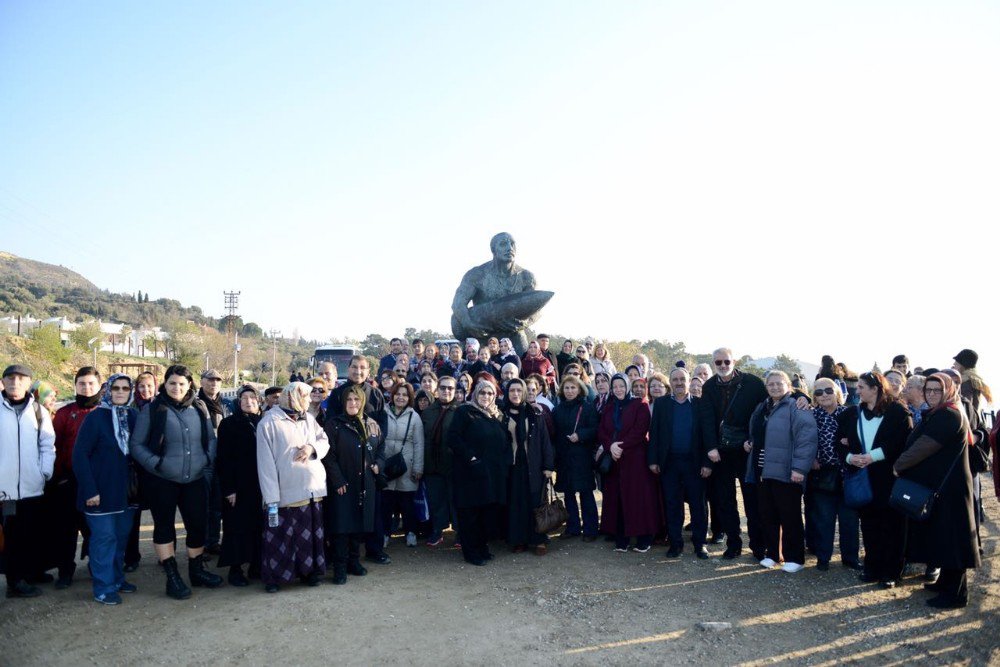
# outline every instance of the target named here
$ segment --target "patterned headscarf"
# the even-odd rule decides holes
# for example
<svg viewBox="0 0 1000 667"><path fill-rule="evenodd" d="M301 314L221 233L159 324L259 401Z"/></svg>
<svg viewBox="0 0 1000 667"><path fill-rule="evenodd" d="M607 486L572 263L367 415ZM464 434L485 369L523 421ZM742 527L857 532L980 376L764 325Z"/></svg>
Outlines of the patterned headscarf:
<svg viewBox="0 0 1000 667"><path fill-rule="evenodd" d="M126 457L129 453L129 443L130 433L128 418L134 385L132 379L127 375L118 373L111 376L107 381L107 388L98 407L111 410L115 436L120 450ZM129 390L128 400L122 405L115 405L112 401L112 388L115 382L123 379L128 382Z"/></svg>
<svg viewBox="0 0 1000 667"><path fill-rule="evenodd" d="M44 407L45 402L48 397L56 393L56 389L48 382L41 380L36 380L31 387L31 392L39 405Z"/></svg>
<svg viewBox="0 0 1000 667"><path fill-rule="evenodd" d="M279 406L286 411L294 413L300 417L304 416L310 405L311 386L302 382L292 382L284 388L279 398Z"/></svg>

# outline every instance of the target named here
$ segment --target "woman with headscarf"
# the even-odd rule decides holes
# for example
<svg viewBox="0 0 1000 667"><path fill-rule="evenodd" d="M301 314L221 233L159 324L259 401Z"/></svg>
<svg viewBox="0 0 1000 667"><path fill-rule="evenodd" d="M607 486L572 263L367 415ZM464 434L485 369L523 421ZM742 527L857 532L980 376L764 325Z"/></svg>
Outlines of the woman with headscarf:
<svg viewBox="0 0 1000 667"><path fill-rule="evenodd" d="M266 412L256 426L256 464L263 510L259 516L268 516L263 528L261 578L268 593L274 593L296 576L307 586L317 586L325 570L324 537L324 498L327 494L326 472L321 461L329 452L330 444L325 431L308 412L311 389L308 384L293 381L283 389L277 405ZM276 508L276 515L272 518L272 508ZM241 400L248 395L241 392Z"/></svg>
<svg viewBox="0 0 1000 667"><path fill-rule="evenodd" d="M958 385L945 373L934 373L926 380L924 388L925 400L929 407L908 439L906 448L896 461L893 470L896 475L919 483L930 489L940 490L928 518L922 522L907 521L907 557L916 562L926 562L929 566L942 568L937 583L925 583L925 588L939 594L926 602L930 607L946 609L965 607L968 603L967 569L980 567L972 493L972 475L966 451L971 444L969 425L963 410Z"/></svg>
<svg viewBox="0 0 1000 667"><path fill-rule="evenodd" d="M341 395L343 410L337 417L326 422L326 431L330 441L330 451L323 460L327 475L327 486L330 492L326 514L327 533L332 546L334 565L333 584L347 584L347 574L363 576L368 572L360 563L360 545L375 528L377 477L384 467L384 441L382 432L375 420L365 415L365 395L360 385L349 385Z"/></svg>
<svg viewBox="0 0 1000 667"><path fill-rule="evenodd" d="M218 567L229 567L228 582L237 587L248 586L249 582L242 569L243 564L249 564L248 573L250 577L259 577L260 571L264 523L262 511L263 504L257 465L257 426L261 420L260 398L253 386L245 385L237 392L234 412L220 423L218 431L218 451L216 469L223 498L222 517L224 531Z"/></svg>
<svg viewBox="0 0 1000 667"><path fill-rule="evenodd" d="M136 499L130 496L130 482L134 476L129 449L130 433L135 429L137 412L128 406L131 399L132 381L127 375L115 374L108 379L108 389L97 409L87 414L77 435L72 462L77 482L77 506L84 516L90 531L88 558L95 601L108 605L121 604L120 593L136 592L136 587L125 580L123 569L126 544L131 527Z"/></svg>
<svg viewBox="0 0 1000 667"><path fill-rule="evenodd" d="M647 465L647 443L651 416L645 399L634 398L630 392L629 381L625 375L617 374L611 379L611 396L599 422L597 458L608 451L613 459L611 469L604 479L601 531L615 537L615 552L627 553L632 536L636 538L635 551L641 553L649 551L655 534L663 523L660 513L659 491L656 478Z"/></svg>
<svg viewBox="0 0 1000 667"><path fill-rule="evenodd" d="M168 368L158 394L152 403L141 411L130 439L130 452L136 463L142 468L141 485L145 502L150 508L154 523L153 540L154 549L166 576L166 594L176 599L185 599L191 596L191 590L180 577L175 556L175 517L179 509L187 535L188 573L193 585L214 588L223 584L222 578L206 570L203 558L207 530L208 508L208 486L205 482L205 476L215 460L217 441L208 408L196 395L192 374L186 366L175 364Z"/></svg>
<svg viewBox="0 0 1000 667"><path fill-rule="evenodd" d="M32 385L30 390L38 404L44 408L49 412L50 417L54 417L56 411L57 391L50 383L42 380L36 380Z"/></svg>
<svg viewBox="0 0 1000 667"><path fill-rule="evenodd" d="M452 448L452 470L454 495L460 527L463 558L471 565L482 566L492 558L487 542L491 531L498 522L501 508L506 502L507 475L512 453L510 432L505 427L495 403L497 390L493 384L484 381L476 385L468 402L458 407L449 427L447 439Z"/></svg>
<svg viewBox="0 0 1000 667"><path fill-rule="evenodd" d="M510 363L514 364L517 368L519 375L521 367L521 360L514 348L511 339L507 338L502 338L499 342L498 355L491 357L490 363L493 365L497 372L500 372L505 364Z"/></svg>
<svg viewBox="0 0 1000 667"><path fill-rule="evenodd" d="M516 378L507 385L504 392L504 407L505 425L511 436L512 451L508 454L507 495L507 541L514 553L523 552L527 546L533 548L535 555L546 555L548 536L534 531L534 510L544 502L543 492L546 481L552 477L555 466L554 453L549 434L540 412L527 402L527 387L523 380Z"/></svg>
<svg viewBox="0 0 1000 667"><path fill-rule="evenodd" d="M595 541L598 530L598 512L594 496L595 480L593 469L593 454L596 444L598 417L592 403L586 399L586 387L580 378L570 375L565 375L560 386L560 401L553 412L553 419L556 431L554 441L557 464L556 490L563 492L568 516L565 531L561 537L570 538L582 534L585 542ZM578 493L580 498L579 505L576 497Z"/></svg>
<svg viewBox="0 0 1000 667"><path fill-rule="evenodd" d="M600 417L610 397L610 391L611 375L602 371L598 371L594 377L594 387L596 395L593 401L595 410Z"/></svg>
<svg viewBox="0 0 1000 667"><path fill-rule="evenodd" d="M848 470L867 469L873 500L859 511L865 550L864 569L860 579L867 583L878 582L885 588L894 588L901 577L904 563L904 518L888 505L894 479L892 470L897 458L902 452L912 429L912 421L906 408L892 398L888 384L883 375L877 372L866 372L859 375L857 388L860 403L843 412L838 419L837 448L839 457L846 462Z"/></svg>

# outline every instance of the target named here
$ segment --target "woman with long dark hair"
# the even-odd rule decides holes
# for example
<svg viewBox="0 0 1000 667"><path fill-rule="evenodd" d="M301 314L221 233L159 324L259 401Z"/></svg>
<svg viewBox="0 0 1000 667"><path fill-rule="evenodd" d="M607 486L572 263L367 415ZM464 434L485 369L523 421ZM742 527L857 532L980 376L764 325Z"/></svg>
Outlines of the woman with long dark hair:
<svg viewBox="0 0 1000 667"><path fill-rule="evenodd" d="M907 447L894 464L894 473L940 492L926 522L908 522L907 556L916 562L925 562L931 567L942 568L936 583L925 584L925 588L939 594L926 602L929 606L943 609L965 607L968 603L967 569L980 566L972 493L973 483L966 450L971 443L968 421L964 414L957 384L944 373L935 373L928 378L924 386L925 399L929 408L908 439Z"/></svg>
<svg viewBox="0 0 1000 667"><path fill-rule="evenodd" d="M866 372L859 375L857 387L860 404L847 409L838 419L838 453L850 469L867 469L873 500L859 511L865 548L864 570L860 578L865 582L879 582L885 589L896 586L901 576L904 562L903 545L905 521L901 515L889 506L889 498L894 479L892 468L904 448L913 426L907 409L892 398L888 384L883 375L877 372Z"/></svg>
<svg viewBox="0 0 1000 667"><path fill-rule="evenodd" d="M154 521L153 542L156 555L166 575L166 594L176 599L186 599L192 592L180 576L175 557L175 516L179 509L187 535L188 572L192 585L214 588L223 584L222 578L206 570L203 558L207 529L208 507L208 487L205 477L215 460L217 440L207 406L197 397L191 372L186 366L177 364L168 368L158 394L151 404L141 411L130 439L130 453L143 470L141 478L142 491Z"/></svg>

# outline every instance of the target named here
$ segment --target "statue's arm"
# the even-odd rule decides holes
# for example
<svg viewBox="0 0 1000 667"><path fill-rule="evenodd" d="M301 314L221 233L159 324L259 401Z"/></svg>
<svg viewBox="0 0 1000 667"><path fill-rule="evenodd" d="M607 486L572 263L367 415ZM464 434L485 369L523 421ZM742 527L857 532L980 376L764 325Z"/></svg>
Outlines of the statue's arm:
<svg viewBox="0 0 1000 667"><path fill-rule="evenodd" d="M471 269L465 274L456 291L452 306L453 313L460 323L470 329L475 327L469 314L469 304L475 296L477 291L476 281L478 277L475 269Z"/></svg>

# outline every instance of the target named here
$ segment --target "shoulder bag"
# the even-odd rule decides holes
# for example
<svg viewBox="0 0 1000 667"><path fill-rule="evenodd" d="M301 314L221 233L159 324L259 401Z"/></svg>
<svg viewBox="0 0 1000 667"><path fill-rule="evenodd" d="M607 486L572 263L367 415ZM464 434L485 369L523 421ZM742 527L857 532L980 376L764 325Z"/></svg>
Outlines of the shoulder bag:
<svg viewBox="0 0 1000 667"><path fill-rule="evenodd" d="M749 440L749 432L748 428L734 426L726 423L726 419L729 414L742 387L742 379L737 386L731 399L724 412L720 427L720 434L718 448L724 451L732 451L736 450L743 451L744 443Z"/></svg>
<svg viewBox="0 0 1000 667"><path fill-rule="evenodd" d="M551 480L547 478L543 491L542 505L534 509L535 532L543 535L553 531L564 523L568 515L563 500L557 496Z"/></svg>
<svg viewBox="0 0 1000 667"><path fill-rule="evenodd" d="M846 505L853 509L861 509L871 503L874 497L868 473L867 468L861 468L850 471L850 464L844 479L844 500ZM861 420L863 415L859 407L857 419L857 429L864 451L868 452Z"/></svg>
<svg viewBox="0 0 1000 667"><path fill-rule="evenodd" d="M408 414L408 419L400 451L386 459L385 464L385 476L388 481L397 479L405 474L409 469L404 459L403 454L413 413Z"/></svg>
<svg viewBox="0 0 1000 667"><path fill-rule="evenodd" d="M966 452L964 443L936 490L931 489L917 482L900 477L895 480L890 494L889 505L910 519L918 522L926 520L929 516L940 493L961 456Z"/></svg>

